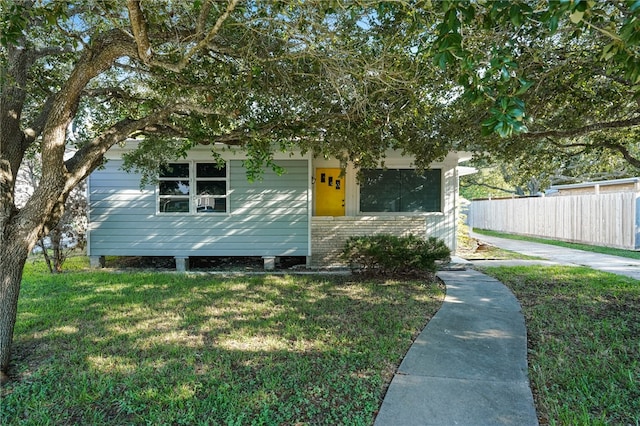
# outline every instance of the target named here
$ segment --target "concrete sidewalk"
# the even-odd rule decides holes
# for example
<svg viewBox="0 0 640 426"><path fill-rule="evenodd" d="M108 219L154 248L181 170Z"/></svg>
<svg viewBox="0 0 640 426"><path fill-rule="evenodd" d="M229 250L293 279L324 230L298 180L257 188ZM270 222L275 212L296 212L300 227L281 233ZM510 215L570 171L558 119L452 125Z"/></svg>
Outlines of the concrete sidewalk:
<svg viewBox="0 0 640 426"><path fill-rule="evenodd" d="M391 383L375 422L375 426L447 425L538 425L536 413L527 375L527 353L526 330L520 305L512 293L499 281L473 270L443 271L437 274L446 283L447 293L444 303L410 348Z"/></svg>
<svg viewBox="0 0 640 426"><path fill-rule="evenodd" d="M599 270L629 277L640 280L640 260L603 254L571 249L552 245L501 238L482 235L474 233L469 233L472 237L484 242L500 248L531 256L536 256L547 259L549 264L574 265L586 266ZM493 265L524 264L528 262L492 261L471 261L472 264L477 265L489 266Z"/></svg>
<svg viewBox="0 0 640 426"><path fill-rule="evenodd" d="M527 353L526 330L520 305L515 297L502 283L475 270L439 271L438 276L445 282L447 290L445 301L436 315L432 318L408 351L391 383L375 422L375 426L418 425L537 425L538 423L527 375ZM578 265L626 276L640 280L640 260L570 249L551 245L500 238L471 233L472 237L489 244L526 255L539 257L546 260L475 260L468 262L473 265Z"/></svg>

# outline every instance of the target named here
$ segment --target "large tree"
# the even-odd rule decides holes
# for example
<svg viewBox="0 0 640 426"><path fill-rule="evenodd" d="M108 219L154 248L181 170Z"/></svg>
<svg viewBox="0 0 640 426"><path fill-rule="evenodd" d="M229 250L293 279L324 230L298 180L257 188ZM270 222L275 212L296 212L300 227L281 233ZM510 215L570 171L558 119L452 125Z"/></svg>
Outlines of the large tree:
<svg viewBox="0 0 640 426"><path fill-rule="evenodd" d="M438 27L438 36L430 52L436 61L460 86L460 96L451 101L448 115L441 116L440 128L467 150L482 152L491 159L522 167L526 179L540 175L550 175L550 161L564 175L562 168L575 169L573 163L587 162L596 158L622 158L637 171L640 167L640 31L640 1L601 2L573 0L569 1L548 1L443 2L444 16ZM611 160L613 169L618 162Z"/></svg>
<svg viewBox="0 0 640 426"><path fill-rule="evenodd" d="M261 167L270 165L274 149L290 149L294 141L299 149L359 159L364 164L375 160L395 141L419 141L423 128L405 117L428 115L420 101L417 83L424 71L409 59L409 50L384 41L395 33L375 23L375 10L356 4L345 6L321 0L289 4L285 2L194 1L111 1L8 1L1 2L0 109L0 370L6 379L23 266L33 245L59 221L69 192L102 163L107 149L128 138L144 136L141 149L130 158L131 167L148 170L184 152L195 143L221 142L244 147L250 153L249 172L255 175ZM42 177L26 204L19 209L15 204L16 176L26 154L36 151L42 160ZM446 153L445 146L423 151L426 160ZM65 158L65 146L71 142L77 150L71 158Z"/></svg>
<svg viewBox="0 0 640 426"><path fill-rule="evenodd" d="M0 371L7 372L22 271L27 255L40 236L57 224L70 191L103 162L106 150L130 137L143 137L140 150L127 159L131 167L150 171L197 143L219 142L242 146L250 154L249 171L253 176L270 164L274 149L296 149L358 161L363 167L378 161L389 146L414 154L422 166L454 149L468 149L508 159L532 148L543 159L551 147L563 150L612 149L634 163L636 156L635 128L638 124L637 92L640 74L638 59L640 2L558 2L376 1L339 1L311 0L302 2L218 0L171 1L101 0L72 1L4 0L0 7ZM25 155L35 152L42 158L42 179L23 208L15 207L16 175ZM71 158L65 158L65 145L72 143L78 149Z"/></svg>

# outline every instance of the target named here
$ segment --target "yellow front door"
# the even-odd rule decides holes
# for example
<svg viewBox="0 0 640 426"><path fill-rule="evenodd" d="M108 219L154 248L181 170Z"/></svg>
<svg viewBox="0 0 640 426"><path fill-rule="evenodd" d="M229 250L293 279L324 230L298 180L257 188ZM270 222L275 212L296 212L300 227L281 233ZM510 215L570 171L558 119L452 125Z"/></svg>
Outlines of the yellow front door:
<svg viewBox="0 0 640 426"><path fill-rule="evenodd" d="M316 216L345 216L345 191L344 176L340 176L341 169L337 168L317 168L315 177Z"/></svg>

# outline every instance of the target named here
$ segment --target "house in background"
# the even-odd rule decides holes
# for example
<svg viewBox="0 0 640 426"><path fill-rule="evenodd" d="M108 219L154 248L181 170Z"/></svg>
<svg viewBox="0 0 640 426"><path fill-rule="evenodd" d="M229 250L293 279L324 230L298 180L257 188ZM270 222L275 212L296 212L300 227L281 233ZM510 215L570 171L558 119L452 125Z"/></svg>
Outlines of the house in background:
<svg viewBox="0 0 640 426"><path fill-rule="evenodd" d="M640 192L640 177L634 177L630 178L626 178L610 180L596 181L573 184L558 185L554 185L549 188L546 195L577 195L594 194L618 192Z"/></svg>
<svg viewBox="0 0 640 426"><path fill-rule="evenodd" d="M177 270L187 270L189 256L262 256L267 269L273 268L275 258L283 256L305 256L310 268L342 265L339 255L348 236L380 234L435 236L442 239L455 252L458 199L458 163L470 159L469 153L451 153L441 162L434 163L422 173L416 173L412 160L392 151L388 153L384 168L363 170L362 179L358 180L356 167L350 163L343 174L338 160L286 154L277 155L274 161L286 171L280 176L268 168L260 181L248 182L243 164L244 154L230 150L221 150L225 164L221 168L213 161L210 147L202 145L191 150L186 158L177 160L160 172L157 184L140 188L140 175L121 171L123 151L133 149L133 141L122 147L115 147L107 153L108 162L103 169L95 171L88 180L89 225L88 234L88 254L94 267L104 265L104 256L175 256Z"/></svg>

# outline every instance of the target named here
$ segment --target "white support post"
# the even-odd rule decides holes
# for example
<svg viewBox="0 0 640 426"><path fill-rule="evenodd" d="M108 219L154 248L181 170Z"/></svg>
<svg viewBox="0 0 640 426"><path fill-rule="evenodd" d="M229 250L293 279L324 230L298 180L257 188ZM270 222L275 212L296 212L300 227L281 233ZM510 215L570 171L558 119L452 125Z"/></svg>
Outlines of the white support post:
<svg viewBox="0 0 640 426"><path fill-rule="evenodd" d="M106 267L105 266L105 256L89 256L90 264L90 268L94 269L98 269Z"/></svg>
<svg viewBox="0 0 640 426"><path fill-rule="evenodd" d="M268 271L276 269L275 268L275 263L276 257L274 256L263 256L264 264L264 269Z"/></svg>
<svg viewBox="0 0 640 426"><path fill-rule="evenodd" d="M175 256L176 267L176 271L179 272L184 272L188 271L189 267L189 259L190 258L186 257Z"/></svg>

